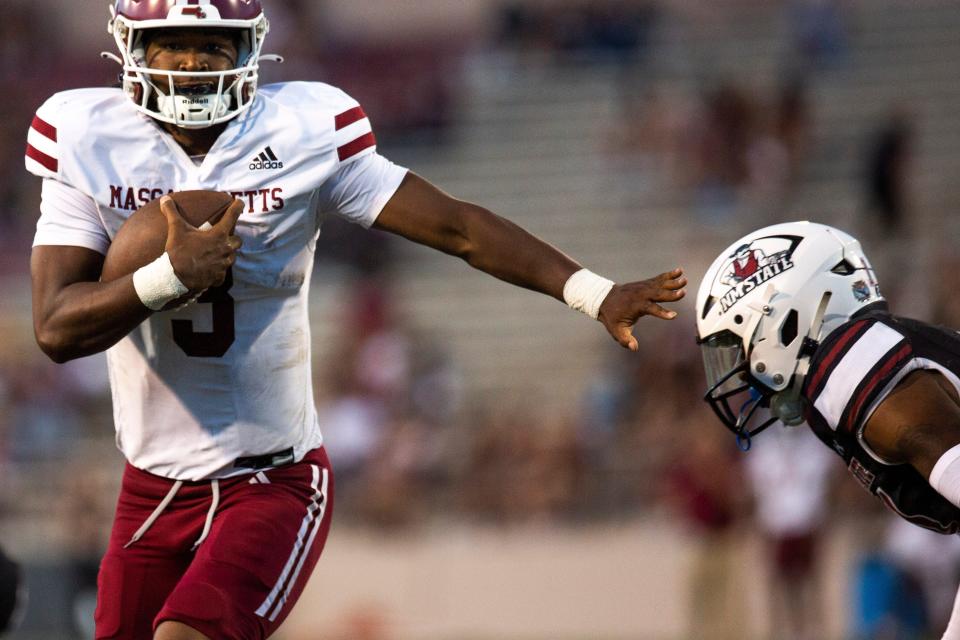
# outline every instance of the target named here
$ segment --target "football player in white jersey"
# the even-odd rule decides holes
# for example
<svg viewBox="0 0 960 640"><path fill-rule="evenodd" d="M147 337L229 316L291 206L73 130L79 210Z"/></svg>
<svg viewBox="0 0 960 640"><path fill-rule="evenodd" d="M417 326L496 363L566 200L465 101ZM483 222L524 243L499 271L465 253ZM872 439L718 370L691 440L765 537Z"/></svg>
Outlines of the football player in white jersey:
<svg viewBox="0 0 960 640"><path fill-rule="evenodd" d="M871 265L856 239L834 228L810 222L792 222L760 229L741 239L717 257L702 281L696 303L698 341L702 348L708 384L706 399L743 448L749 450L751 439L773 424L798 425L806 422L817 437L841 457L855 479L898 515L917 525L944 534L960 533L960 333L889 313ZM736 261L746 247L771 258L746 270ZM960 593L952 617L944 640L960 640Z"/></svg>
<svg viewBox="0 0 960 640"><path fill-rule="evenodd" d="M327 535L333 500L333 483L312 398L307 300L315 243L323 217L333 214L365 226L383 229L453 255L502 280L552 296L597 319L623 347L638 349L631 327L643 314L669 320L677 314L660 306L683 298L686 281L680 268L648 280L618 285L590 272L554 248L481 207L455 199L378 154L371 124L358 103L336 88L318 83L287 83L258 88L258 63L268 24L258 0L117 0L110 25L124 70L122 89L82 89L55 94L38 111L29 131L26 165L43 180L41 213L31 260L35 332L41 348L58 363L107 349L118 445L128 461L109 546L100 570L96 637L172 640L269 637L285 618L315 565ZM164 256L131 275L104 284L98 280L110 241L133 211L158 197L169 227ZM226 191L237 200L222 222L205 232L186 225L167 193L195 189ZM180 311L159 311L183 295L201 295Z"/></svg>

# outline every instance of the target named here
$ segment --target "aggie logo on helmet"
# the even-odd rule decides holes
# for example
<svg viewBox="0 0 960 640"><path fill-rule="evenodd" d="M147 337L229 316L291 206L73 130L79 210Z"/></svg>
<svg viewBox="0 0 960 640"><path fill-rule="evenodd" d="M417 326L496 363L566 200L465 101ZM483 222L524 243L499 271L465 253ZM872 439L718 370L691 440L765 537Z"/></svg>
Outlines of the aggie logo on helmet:
<svg viewBox="0 0 960 640"><path fill-rule="evenodd" d="M255 158L250 162L249 169L253 171L262 170L269 170L282 169L284 166L283 162L279 160L270 147L268 146Z"/></svg>
<svg viewBox="0 0 960 640"><path fill-rule="evenodd" d="M730 285L729 289L720 297L721 314L725 313L742 298L758 287L795 266L792 260L792 256L801 239L794 236L771 236L758 239L738 247L728 256L728 261L719 272L718 279L721 284Z"/></svg>

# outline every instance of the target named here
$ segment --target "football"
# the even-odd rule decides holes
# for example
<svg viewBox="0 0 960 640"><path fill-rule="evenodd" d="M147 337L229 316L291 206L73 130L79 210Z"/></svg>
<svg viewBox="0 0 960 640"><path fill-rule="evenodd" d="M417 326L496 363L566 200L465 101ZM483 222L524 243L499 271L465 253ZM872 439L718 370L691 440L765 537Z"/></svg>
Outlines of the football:
<svg viewBox="0 0 960 640"><path fill-rule="evenodd" d="M150 263L163 254L166 245L167 221L160 208L160 199L156 199L143 206L132 214L119 229L108 250L101 274L101 281L108 282L133 272ZM184 191L171 194L184 220L198 229L205 223L216 224L235 199L227 193L213 191Z"/></svg>

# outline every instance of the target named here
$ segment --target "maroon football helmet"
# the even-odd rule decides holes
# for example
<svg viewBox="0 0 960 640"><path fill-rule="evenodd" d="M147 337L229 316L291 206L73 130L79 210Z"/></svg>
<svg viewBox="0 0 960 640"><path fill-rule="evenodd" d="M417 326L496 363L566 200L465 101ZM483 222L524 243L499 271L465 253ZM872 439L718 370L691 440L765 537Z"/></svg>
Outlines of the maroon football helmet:
<svg viewBox="0 0 960 640"><path fill-rule="evenodd" d="M124 90L140 111L160 121L187 128L202 128L228 121L250 107L256 93L261 48L269 27L259 0L117 0L113 7L109 30L114 36L122 58ZM236 29L240 35L237 67L226 71L171 71L151 69L146 66L143 34L145 30L162 28L201 28ZM178 77L198 78L200 90L193 90L188 94L178 93L175 82ZM166 78L158 86L155 78Z"/></svg>

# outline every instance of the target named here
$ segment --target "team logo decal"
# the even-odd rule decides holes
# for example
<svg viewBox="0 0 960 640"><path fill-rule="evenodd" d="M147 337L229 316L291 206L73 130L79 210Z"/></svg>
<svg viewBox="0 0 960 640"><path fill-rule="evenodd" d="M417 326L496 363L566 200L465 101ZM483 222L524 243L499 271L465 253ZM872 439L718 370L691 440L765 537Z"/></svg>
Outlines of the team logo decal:
<svg viewBox="0 0 960 640"><path fill-rule="evenodd" d="M177 0L176 6L181 7L180 11L180 15L191 15L196 17L199 19L205 19L208 14L201 5L210 6L210 0Z"/></svg>
<svg viewBox="0 0 960 640"><path fill-rule="evenodd" d="M737 247L728 257L727 261L719 271L718 283L729 286L728 290L720 296L721 314L725 313L742 298L758 287L794 267L792 256L801 239L793 236L771 236L765 238L761 238Z"/></svg>
<svg viewBox="0 0 960 640"><path fill-rule="evenodd" d="M860 302L865 302L872 299L882 299L882 294L872 266L865 256L860 256L863 264L862 269L866 278L857 281L853 283L852 288L854 296Z"/></svg>
<svg viewBox="0 0 960 640"><path fill-rule="evenodd" d="M872 293L870 285L865 280L858 280L852 284L852 292L857 301L864 302L871 298Z"/></svg>

